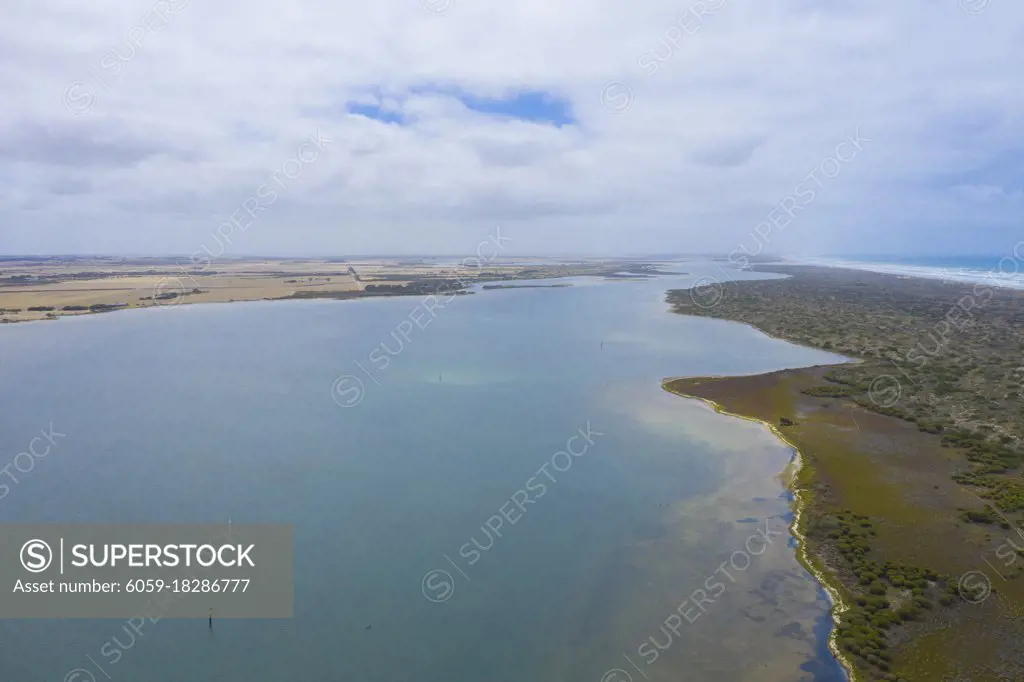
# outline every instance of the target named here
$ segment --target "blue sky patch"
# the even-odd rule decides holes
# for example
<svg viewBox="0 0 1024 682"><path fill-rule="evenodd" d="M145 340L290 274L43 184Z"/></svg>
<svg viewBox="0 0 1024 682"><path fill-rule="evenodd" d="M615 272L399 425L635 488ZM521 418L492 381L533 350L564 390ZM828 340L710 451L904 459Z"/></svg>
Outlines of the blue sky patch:
<svg viewBox="0 0 1024 682"><path fill-rule="evenodd" d="M570 102L544 91L535 91L527 90L509 94L501 98L478 97L468 93L455 93L454 95L470 110L485 114L539 123L546 123L559 127L575 123Z"/></svg>
<svg viewBox="0 0 1024 682"><path fill-rule="evenodd" d="M558 126L576 124L570 100L543 90L521 90L509 92L499 97L489 97L472 94L457 86L445 85L426 85L413 88L410 94L442 96L454 98L471 111L490 116ZM403 124L409 121L400 111L391 106L382 106L385 99L379 88L370 89L371 101L366 100L349 102L346 106L347 112L387 123ZM398 103L399 108L409 94L396 95L391 94L387 98Z"/></svg>
<svg viewBox="0 0 1024 682"><path fill-rule="evenodd" d="M400 112L383 109L377 104L349 103L346 109L351 113L387 123L400 123L404 122L404 118Z"/></svg>

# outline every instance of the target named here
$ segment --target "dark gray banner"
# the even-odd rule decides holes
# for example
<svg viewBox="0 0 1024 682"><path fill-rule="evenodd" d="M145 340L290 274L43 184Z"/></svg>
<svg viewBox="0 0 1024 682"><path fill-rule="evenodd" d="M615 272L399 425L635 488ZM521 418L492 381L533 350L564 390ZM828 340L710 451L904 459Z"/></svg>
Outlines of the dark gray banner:
<svg viewBox="0 0 1024 682"><path fill-rule="evenodd" d="M289 618L293 616L292 534L290 525L0 525L0 618Z"/></svg>

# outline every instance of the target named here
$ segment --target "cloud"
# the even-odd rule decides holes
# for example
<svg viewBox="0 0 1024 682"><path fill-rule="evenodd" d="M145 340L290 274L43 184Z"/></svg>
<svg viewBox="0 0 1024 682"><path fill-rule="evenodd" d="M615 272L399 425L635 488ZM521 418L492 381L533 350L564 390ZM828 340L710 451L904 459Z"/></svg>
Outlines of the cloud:
<svg viewBox="0 0 1024 682"><path fill-rule="evenodd" d="M26 163L44 167L64 166L75 167L134 167L144 160L164 153L185 160L194 160L194 155L184 149L162 144L150 138L134 137L122 127L101 126L88 122L74 122L54 121L45 125L34 123L22 123L0 133L0 161L8 163Z"/></svg>
<svg viewBox="0 0 1024 682"><path fill-rule="evenodd" d="M300 0L275 6L246 2L40 0L6 11L0 30L2 109L0 113L0 250L7 252L193 252L262 182L301 169L235 246L237 253L457 252L471 248L499 222L516 240L514 248L543 252L731 251L858 127L872 141L770 245L773 252L863 252L866 239L874 250L928 248L930 233L963 233L973 251L1000 252L1018 240L1020 178L1006 153L1024 147L1024 96L1017 71L1024 55L1024 6L993 2L981 14L964 13L956 2L869 0L839 3L652 0L641 6L607 0L522 0L516 3ZM293 166L302 141L320 129L333 140L313 163ZM614 81L618 100L602 102L602 92Z"/></svg>
<svg viewBox="0 0 1024 682"><path fill-rule="evenodd" d="M954 192L967 200L983 204L1014 203L1018 205L1024 202L1024 190L1019 189L1010 191L1003 187L991 185L961 185L953 188Z"/></svg>
<svg viewBox="0 0 1024 682"><path fill-rule="evenodd" d="M731 167L741 165L749 161L755 150L766 141L763 137L726 141L710 146L699 148L693 153L693 159L700 164L718 167Z"/></svg>
<svg viewBox="0 0 1024 682"><path fill-rule="evenodd" d="M53 180L49 185L49 191L55 195L65 195L69 196L89 193L93 187L92 183L86 178L76 178L66 177Z"/></svg>

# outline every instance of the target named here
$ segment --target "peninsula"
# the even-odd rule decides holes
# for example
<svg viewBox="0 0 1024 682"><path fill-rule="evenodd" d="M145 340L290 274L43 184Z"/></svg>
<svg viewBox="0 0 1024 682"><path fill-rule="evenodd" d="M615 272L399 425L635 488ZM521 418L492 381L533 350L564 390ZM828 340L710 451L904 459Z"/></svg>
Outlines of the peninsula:
<svg viewBox="0 0 1024 682"><path fill-rule="evenodd" d="M830 646L858 680L1024 680L1024 481L1020 472L1024 451L1024 292L993 287L830 268L758 265L757 270L790 275L784 279L705 283L696 289L671 291L667 297L675 312L747 323L774 337L856 358L859 362L784 371L749 377L675 379L664 382L667 391L707 401L721 411L762 421L799 451L803 464L793 484L798 506L796 535L803 539L799 557L833 595L837 623Z"/></svg>

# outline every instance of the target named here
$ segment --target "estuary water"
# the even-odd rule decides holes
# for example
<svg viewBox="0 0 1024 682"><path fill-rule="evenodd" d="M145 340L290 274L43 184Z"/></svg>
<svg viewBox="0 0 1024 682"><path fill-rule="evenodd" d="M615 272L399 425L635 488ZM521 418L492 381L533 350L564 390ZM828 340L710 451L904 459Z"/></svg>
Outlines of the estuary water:
<svg viewBox="0 0 1024 682"><path fill-rule="evenodd" d="M837 356L796 347L739 324L670 314L664 293L720 271L716 264L685 262L670 267L688 273L641 280L572 279L569 287L490 290L454 298L426 313L423 298L185 305L0 327L0 467L9 463L42 429L67 434L0 498L1 522L260 522L293 524L295 618L241 621L160 620L134 632L118 620L0 621L0 678L23 682L334 681L629 682L671 680L841 681L843 674L824 647L829 625L825 595L794 559L789 500L779 476L793 455L761 425L727 417L660 389L663 377L752 373L839 361Z"/></svg>

